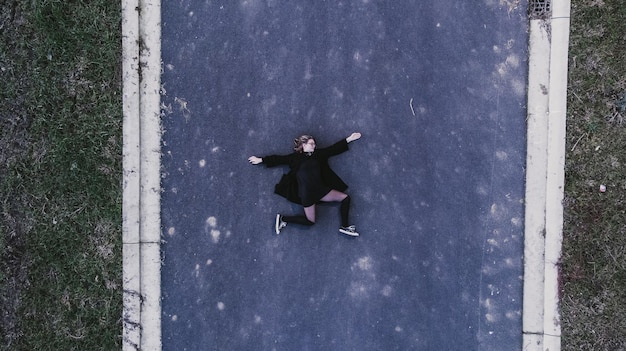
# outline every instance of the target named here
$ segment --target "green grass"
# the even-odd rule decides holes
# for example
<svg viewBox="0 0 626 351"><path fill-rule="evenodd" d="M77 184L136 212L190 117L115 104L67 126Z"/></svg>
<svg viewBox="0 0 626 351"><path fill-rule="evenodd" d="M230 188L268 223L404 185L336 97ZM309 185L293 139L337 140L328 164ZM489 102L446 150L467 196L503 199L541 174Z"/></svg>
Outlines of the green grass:
<svg viewBox="0 0 626 351"><path fill-rule="evenodd" d="M566 168L565 213L561 280L562 288L562 350L626 350L626 129L625 112L620 109L620 99L626 91L626 66L622 56L626 49L626 2L619 0L591 1L573 0L570 49ZM601 194L598 189L604 183L608 190Z"/></svg>
<svg viewBox="0 0 626 351"><path fill-rule="evenodd" d="M2 212L0 237L4 244L0 262L2 285L2 348L9 350L111 350L121 348L122 281L121 276L121 26L121 2L109 0L74 1L35 1L17 0L4 3L2 18L3 35L0 41L0 66L4 79L0 93L1 105L9 107L0 114L2 160L0 184Z"/></svg>
<svg viewBox="0 0 626 351"><path fill-rule="evenodd" d="M122 281L121 276L121 141L120 2L110 0L74 1L38 0L4 0L0 14L0 72L2 79L0 94L0 251L0 348L7 350L112 350L121 348ZM626 4L620 0L573 0L568 107L564 236L561 272L563 350L626 350L626 194L626 126L623 95L626 91L626 70L622 56L626 49ZM598 193L599 184L607 185L606 193Z"/></svg>

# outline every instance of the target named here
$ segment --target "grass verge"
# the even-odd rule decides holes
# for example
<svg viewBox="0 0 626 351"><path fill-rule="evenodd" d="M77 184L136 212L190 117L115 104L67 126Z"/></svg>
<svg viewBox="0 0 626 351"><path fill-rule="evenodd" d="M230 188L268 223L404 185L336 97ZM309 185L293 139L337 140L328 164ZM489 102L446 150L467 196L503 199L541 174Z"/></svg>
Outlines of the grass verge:
<svg viewBox="0 0 626 351"><path fill-rule="evenodd" d="M562 265L562 350L626 350L626 185L625 180L626 168L626 67L622 56L626 49L626 2L619 0L572 0L570 47L566 166L565 213ZM603 193L599 191L600 184L608 189Z"/></svg>
<svg viewBox="0 0 626 351"><path fill-rule="evenodd" d="M0 241L3 245L0 254L0 308L2 315L0 347L7 350L112 350L121 348L122 275L121 262L121 37L121 3L113 0L68 1L50 0L33 1L3 0L0 22L3 34L0 40L0 72L3 78L0 94L3 109L0 113Z"/></svg>

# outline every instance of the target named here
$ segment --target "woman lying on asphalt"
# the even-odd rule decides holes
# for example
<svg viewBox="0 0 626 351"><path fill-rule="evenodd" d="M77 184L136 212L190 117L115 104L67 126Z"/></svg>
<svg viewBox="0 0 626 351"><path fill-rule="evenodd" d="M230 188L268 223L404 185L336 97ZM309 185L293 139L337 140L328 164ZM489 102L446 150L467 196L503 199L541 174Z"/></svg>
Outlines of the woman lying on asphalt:
<svg viewBox="0 0 626 351"><path fill-rule="evenodd" d="M294 140L295 145L293 153L286 155L272 155L261 157L252 156L248 159L251 164L256 165L261 163L269 167L288 164L290 171L283 176L275 188L276 193L295 203L300 204L304 207L304 215L286 216L277 213L275 224L275 230L277 235L288 223L292 223L310 226L316 222L316 202L340 202L341 225L338 232L351 236L358 236L355 226L349 224L349 210L351 198L345 192L348 186L340 179L328 165L328 159L348 150L348 143L357 140L361 137L361 133L353 133L348 137L343 139L328 147L317 149L314 138L309 135L302 135Z"/></svg>

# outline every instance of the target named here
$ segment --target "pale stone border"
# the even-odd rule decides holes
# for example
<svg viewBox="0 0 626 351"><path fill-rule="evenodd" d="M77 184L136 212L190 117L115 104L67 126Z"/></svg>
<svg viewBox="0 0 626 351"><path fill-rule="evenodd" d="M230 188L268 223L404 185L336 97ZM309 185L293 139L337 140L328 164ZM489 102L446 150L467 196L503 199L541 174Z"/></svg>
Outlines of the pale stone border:
<svg viewBox="0 0 626 351"><path fill-rule="evenodd" d="M160 0L122 0L123 126L123 344L123 350L161 350L160 261L160 148L161 138L160 115L160 59L161 53Z"/></svg>
<svg viewBox="0 0 626 351"><path fill-rule="evenodd" d="M529 55L528 111L525 230L523 310L523 351L560 351L561 345L558 280L562 241L565 150L567 80L570 12L570 0L552 0L552 14L549 20L530 20Z"/></svg>

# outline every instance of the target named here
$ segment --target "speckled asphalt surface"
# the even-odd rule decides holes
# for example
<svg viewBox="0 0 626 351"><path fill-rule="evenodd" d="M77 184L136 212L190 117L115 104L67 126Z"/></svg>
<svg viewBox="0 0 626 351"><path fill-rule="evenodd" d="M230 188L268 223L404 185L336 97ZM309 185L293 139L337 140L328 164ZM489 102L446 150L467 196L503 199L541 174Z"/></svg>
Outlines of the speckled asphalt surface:
<svg viewBox="0 0 626 351"><path fill-rule="evenodd" d="M528 22L525 2L485 1L475 4L449 0L433 1L184 1L162 2L163 117L162 198L162 333L163 350L521 350L524 196ZM317 224L307 229L289 225L279 237L272 233L275 213L296 213L302 210L272 192L285 169L248 165L248 155L289 154L293 138L305 132L315 135L318 146L325 146L356 131L364 135L347 152L331 159L331 166L348 184L352 202L352 220L362 235L354 240L338 234L339 208L333 205L319 207Z"/></svg>

